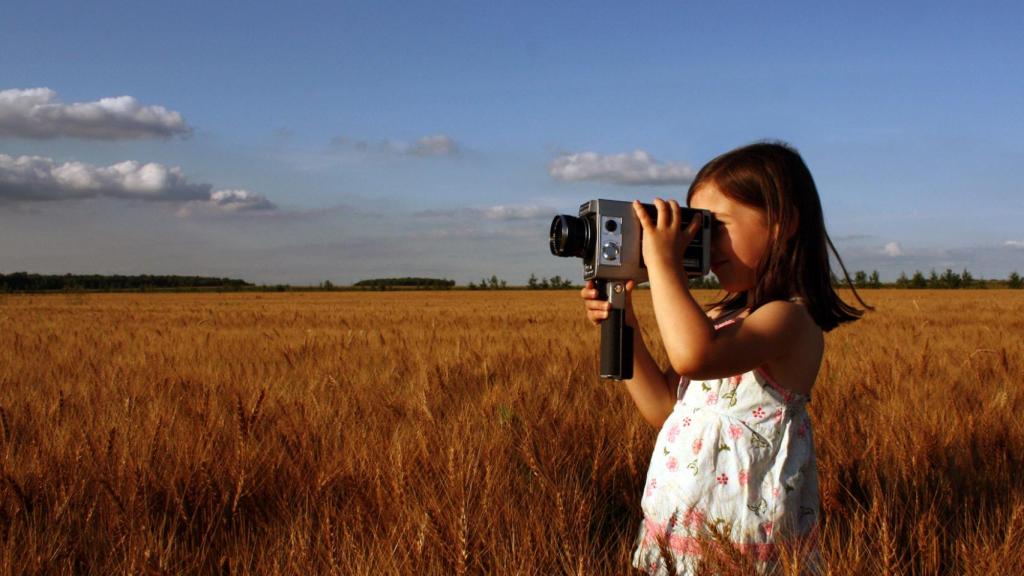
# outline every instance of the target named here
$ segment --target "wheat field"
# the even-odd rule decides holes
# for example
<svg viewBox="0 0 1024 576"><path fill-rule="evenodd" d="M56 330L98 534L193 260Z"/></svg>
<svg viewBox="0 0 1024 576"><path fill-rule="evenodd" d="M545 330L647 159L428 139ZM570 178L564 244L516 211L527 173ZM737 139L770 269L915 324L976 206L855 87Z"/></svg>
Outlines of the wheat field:
<svg viewBox="0 0 1024 576"><path fill-rule="evenodd" d="M76 294L0 296L0 574L628 574L646 467L657 431L644 424L621 385L596 378L599 331L587 323L576 291L459 291L214 294ZM821 548L827 574L1013 574L1022 566L1024 425L1024 290L947 291L863 290L862 295L877 311L831 333L810 410L815 428L823 501ZM636 304L646 339L664 367L648 291L639 291ZM717 294L696 292L703 303Z"/></svg>

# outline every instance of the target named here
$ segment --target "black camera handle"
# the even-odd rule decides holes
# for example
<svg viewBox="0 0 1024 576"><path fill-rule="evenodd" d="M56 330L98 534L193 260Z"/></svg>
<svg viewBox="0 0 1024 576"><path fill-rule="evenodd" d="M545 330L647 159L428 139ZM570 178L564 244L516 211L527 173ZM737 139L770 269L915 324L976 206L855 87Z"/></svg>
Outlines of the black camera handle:
<svg viewBox="0 0 1024 576"><path fill-rule="evenodd" d="M627 380L633 378L633 328L625 323L626 281L594 279L594 283L600 299L609 301L611 305L608 318L601 323L600 377L616 380Z"/></svg>

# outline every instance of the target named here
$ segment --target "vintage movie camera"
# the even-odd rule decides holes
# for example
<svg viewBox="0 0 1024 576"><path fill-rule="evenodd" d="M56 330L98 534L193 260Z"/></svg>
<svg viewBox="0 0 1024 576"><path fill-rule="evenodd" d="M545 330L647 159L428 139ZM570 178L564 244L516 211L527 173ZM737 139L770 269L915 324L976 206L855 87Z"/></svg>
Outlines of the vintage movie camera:
<svg viewBox="0 0 1024 576"><path fill-rule="evenodd" d="M583 258L584 280L593 280L600 297L611 302L612 307L608 318L602 322L600 376L621 381L633 377L633 329L625 323L625 283L631 279L638 283L646 281L648 277L642 254L642 227L633 210L631 202L602 199L595 199L581 205L578 216L562 214L555 216L551 224L549 240L550 250L554 256ZM682 208L683 227L688 226L697 212L703 213L701 228L685 250L682 264L688 276L702 277L710 271L710 247L713 215L710 211ZM653 220L657 221L657 208L651 204L642 204Z"/></svg>

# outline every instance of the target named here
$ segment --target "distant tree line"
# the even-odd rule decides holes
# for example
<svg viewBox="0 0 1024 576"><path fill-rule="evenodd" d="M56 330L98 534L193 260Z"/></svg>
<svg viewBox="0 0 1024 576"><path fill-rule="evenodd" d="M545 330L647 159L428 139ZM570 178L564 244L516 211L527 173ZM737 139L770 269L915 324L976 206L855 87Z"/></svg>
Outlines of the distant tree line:
<svg viewBox="0 0 1024 576"><path fill-rule="evenodd" d="M71 274L57 275L38 274L23 272L17 272L9 274L0 274L0 292L24 292L77 290L90 291L112 290L181 289L228 289L233 290L254 287L251 283L239 279L193 276L158 275L75 275Z"/></svg>
<svg viewBox="0 0 1024 576"><path fill-rule="evenodd" d="M1024 282L1021 277L1016 271L1012 272L1006 280L988 280L981 278L975 278L966 268L959 274L948 268L941 274L937 273L933 268L927 276L917 269L909 278L903 271L894 283L882 283L876 270L869 275L864 270L859 270L854 273L852 280L853 285L857 288L879 288L924 289L977 289L1005 287L1015 289L1024 288ZM833 272L832 277L832 284L836 287L842 287L848 285L845 279L841 279Z"/></svg>
<svg viewBox="0 0 1024 576"><path fill-rule="evenodd" d="M468 287L471 290L502 289L507 288L507 281L503 279L499 279L496 275L492 275L490 279L482 278L479 283L469 282Z"/></svg>
<svg viewBox="0 0 1024 576"><path fill-rule="evenodd" d="M353 286L366 289L376 289L381 290L391 288L445 289L452 289L455 285L455 280L415 277L403 277L399 278L384 278L363 280L356 282ZM334 286L328 282L320 286L326 289L330 289Z"/></svg>
<svg viewBox="0 0 1024 576"><path fill-rule="evenodd" d="M541 278L540 280L532 273L527 284L527 288L532 289L568 289L575 287L570 279L564 279L557 275L550 278Z"/></svg>

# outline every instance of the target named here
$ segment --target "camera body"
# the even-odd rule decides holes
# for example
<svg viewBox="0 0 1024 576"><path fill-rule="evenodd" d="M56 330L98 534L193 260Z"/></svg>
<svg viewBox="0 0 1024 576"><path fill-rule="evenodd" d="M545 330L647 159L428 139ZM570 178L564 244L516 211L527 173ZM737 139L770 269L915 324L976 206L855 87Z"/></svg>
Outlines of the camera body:
<svg viewBox="0 0 1024 576"><path fill-rule="evenodd" d="M630 202L602 199L595 199L581 204L578 217L558 215L552 221L549 239L552 254L565 257L579 257L583 259L584 280L633 280L639 283L649 280L642 254L642 228ZM683 227L687 226L697 212L703 212L701 228L685 249L682 264L688 276L706 276L710 270L710 248L713 215L710 211L682 208ZM657 221L657 208L650 204L641 204L653 220Z"/></svg>
<svg viewBox="0 0 1024 576"><path fill-rule="evenodd" d="M600 376L616 380L627 380L633 377L633 328L625 323L626 280L641 282L649 280L642 254L642 227L630 202L598 199L581 204L578 217L563 214L555 216L550 227L549 246L552 254L564 257L578 257L583 259L585 280L593 280L599 297L612 303L608 318L602 322L600 368ZM710 271L710 249L713 212L683 208L681 225L686 228L698 212L702 213L701 228L685 248L682 264L687 276L704 276ZM657 207L643 203L644 208L653 220L657 221Z"/></svg>

